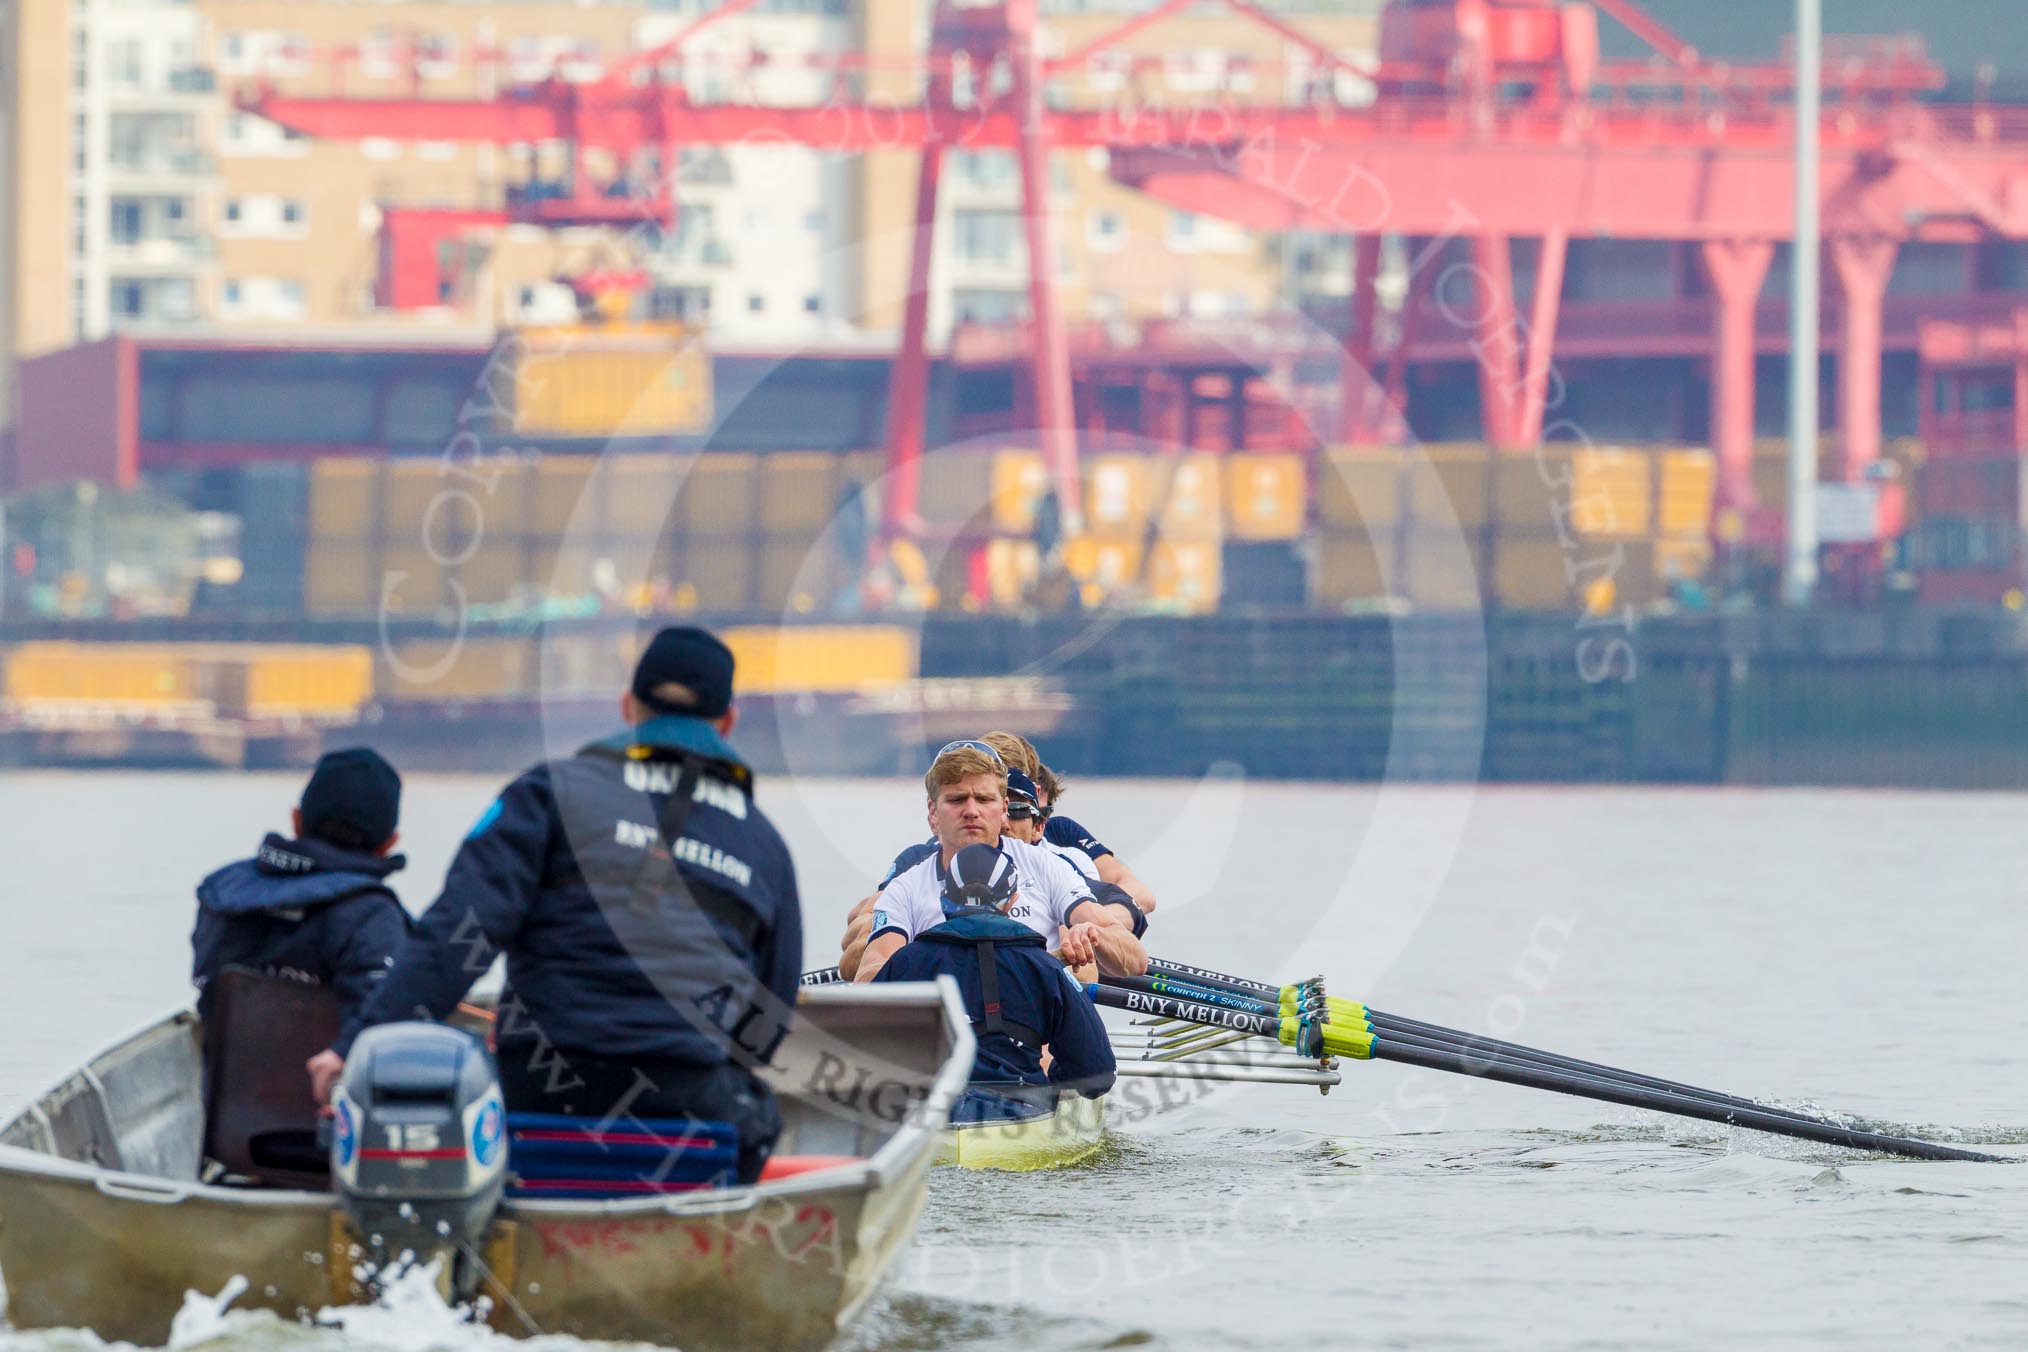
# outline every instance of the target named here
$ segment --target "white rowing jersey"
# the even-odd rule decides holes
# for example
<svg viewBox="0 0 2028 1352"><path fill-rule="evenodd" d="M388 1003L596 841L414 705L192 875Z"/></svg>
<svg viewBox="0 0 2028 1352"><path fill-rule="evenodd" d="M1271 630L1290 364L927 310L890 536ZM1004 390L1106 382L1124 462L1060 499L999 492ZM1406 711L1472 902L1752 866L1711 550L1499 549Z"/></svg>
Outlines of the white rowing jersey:
<svg viewBox="0 0 2028 1352"><path fill-rule="evenodd" d="M1016 895L1005 913L1043 936L1053 946L1059 938L1058 927L1070 925L1069 914L1079 905L1094 900L1088 879L1057 852L1002 836L1001 847L1013 863L1016 874ZM942 891L944 869L939 852L898 874L883 890L874 910L869 941L889 932L899 933L908 941L946 921Z"/></svg>

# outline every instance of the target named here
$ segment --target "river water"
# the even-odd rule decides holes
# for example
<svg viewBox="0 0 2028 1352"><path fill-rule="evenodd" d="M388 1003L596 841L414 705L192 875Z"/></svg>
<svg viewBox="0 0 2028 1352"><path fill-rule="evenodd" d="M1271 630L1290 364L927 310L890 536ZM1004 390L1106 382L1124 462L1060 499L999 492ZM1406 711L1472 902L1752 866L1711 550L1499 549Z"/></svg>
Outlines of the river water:
<svg viewBox="0 0 2028 1352"><path fill-rule="evenodd" d="M848 1348L1324 1347L2019 1347L2028 1344L2028 1168L1888 1160L1397 1066L1349 1063L1337 1091L1235 1085L1116 1113L1114 1143L1088 1167L1025 1177L938 1172L917 1240ZM1150 948L1171 959L1263 977L1329 976L1333 990L1393 1011L1717 1088L1841 1108L1904 1130L2028 1157L2023 963L2028 959L2028 798L2005 795L1313 786L1249 783L1235 773L1190 783L1079 782L1063 805L1127 858L1161 897ZM299 783L293 776L30 773L0 775L7 858L0 893L0 1118L103 1044L186 999L191 884L283 822ZM923 834L919 783L812 779L763 783L761 800L796 850L813 966L822 965L844 912L897 847ZM320 1349L509 1346L489 1334L386 1311L336 1332L285 1329L266 1316L195 1312L177 1346ZM395 880L412 908L426 906L457 841L498 787L492 778L411 777L403 809L410 868ZM91 1348L89 1334L0 1332L4 1352Z"/></svg>

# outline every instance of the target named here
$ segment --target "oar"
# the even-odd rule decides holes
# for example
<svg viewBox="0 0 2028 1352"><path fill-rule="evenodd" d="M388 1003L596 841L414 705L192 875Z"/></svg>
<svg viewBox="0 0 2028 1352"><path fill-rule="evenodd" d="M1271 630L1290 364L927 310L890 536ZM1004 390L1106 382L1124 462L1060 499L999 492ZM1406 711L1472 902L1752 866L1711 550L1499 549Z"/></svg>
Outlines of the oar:
<svg viewBox="0 0 2028 1352"><path fill-rule="evenodd" d="M1106 984L1263 1013L1297 1016L1382 1033L1398 1044L1463 1052L1475 1064L1532 1066L1574 1074L1587 1078L1665 1092L1718 1105L1764 1112L1799 1121L1839 1124L1823 1115L1763 1104L1752 1099L1579 1060L1510 1043L1505 1043L1418 1021L1395 1018L1352 1001L1317 994L1269 996L1236 994L1234 985L1198 984L1163 976L1137 977L1102 977Z"/></svg>
<svg viewBox="0 0 2028 1352"><path fill-rule="evenodd" d="M1460 1046L1473 1057L1496 1056L1594 1078L1619 1082L1807 1120L1838 1123L1824 1114L1777 1107L1743 1096L1726 1094L1671 1080L1655 1077L1396 1015L1322 993L1321 978L1281 987L1180 964L1151 960L1150 973L1186 974L1185 983L1259 999L1274 998L1286 1012L1328 1011L1328 1016L1355 1023L1362 1020L1371 1028L1407 1042Z"/></svg>
<svg viewBox="0 0 2028 1352"><path fill-rule="evenodd" d="M1939 1160L1998 1162L1998 1156L1850 1128L1819 1120L1784 1116L1762 1108L1716 1104L1670 1092L1509 1061L1488 1062L1456 1048L1417 1045L1383 1033L1359 1032L1290 1015L1278 1017L1180 997L1094 984L1085 988L1096 1003L1143 1013L1256 1032L1295 1047L1302 1054L1386 1060L1714 1122L1847 1147Z"/></svg>

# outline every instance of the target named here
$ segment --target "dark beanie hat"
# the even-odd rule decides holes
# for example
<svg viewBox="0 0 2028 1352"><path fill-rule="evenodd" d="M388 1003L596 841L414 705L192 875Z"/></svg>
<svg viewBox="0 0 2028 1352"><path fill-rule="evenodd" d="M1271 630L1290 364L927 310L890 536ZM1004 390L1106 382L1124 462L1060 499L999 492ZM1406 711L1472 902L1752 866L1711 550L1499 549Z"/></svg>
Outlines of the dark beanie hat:
<svg viewBox="0 0 2028 1352"><path fill-rule="evenodd" d="M300 803L304 833L346 849L375 850L395 833L398 821L401 780L394 768L372 749L357 747L328 752L320 758L303 793Z"/></svg>
<svg viewBox="0 0 2028 1352"><path fill-rule="evenodd" d="M730 649L714 635L701 628L684 626L663 628L650 641L637 663L631 686L634 697L657 712L713 719L720 717L732 706L734 659ZM670 697L674 692L655 693L659 688L672 685L682 687L689 698Z"/></svg>

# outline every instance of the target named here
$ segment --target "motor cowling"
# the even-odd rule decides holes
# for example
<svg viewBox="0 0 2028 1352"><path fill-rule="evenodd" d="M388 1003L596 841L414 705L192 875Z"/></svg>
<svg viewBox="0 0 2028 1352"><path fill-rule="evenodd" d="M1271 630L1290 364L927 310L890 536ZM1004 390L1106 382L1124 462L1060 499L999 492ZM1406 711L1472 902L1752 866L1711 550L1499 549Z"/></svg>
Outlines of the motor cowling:
<svg viewBox="0 0 2028 1352"><path fill-rule="evenodd" d="M469 1034L436 1023L406 1022L368 1028L356 1039L333 1097L331 1175L342 1205L371 1257L384 1264L409 1252L419 1259L437 1251L470 1252L481 1244L502 1196L508 1147L504 1106L495 1068L485 1048Z"/></svg>

